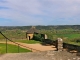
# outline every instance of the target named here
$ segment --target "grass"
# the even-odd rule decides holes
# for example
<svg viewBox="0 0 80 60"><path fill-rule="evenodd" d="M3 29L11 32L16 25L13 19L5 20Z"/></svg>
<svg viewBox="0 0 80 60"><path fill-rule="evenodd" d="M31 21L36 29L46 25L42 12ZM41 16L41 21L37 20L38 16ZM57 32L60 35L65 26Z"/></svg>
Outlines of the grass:
<svg viewBox="0 0 80 60"><path fill-rule="evenodd" d="M32 40L28 40L24 39L26 40L19 39L21 40L15 39L17 40L13 40L11 41L18 42L30 44L42 43L40 41ZM1 38L0 41L1 42L6 42L6 39L2 40ZM10 42L9 39L8 42Z"/></svg>
<svg viewBox="0 0 80 60"><path fill-rule="evenodd" d="M75 42L68 42L68 44L71 44L80 46L80 41L79 43Z"/></svg>
<svg viewBox="0 0 80 60"><path fill-rule="evenodd" d="M8 48L7 53L18 53L18 46L13 45L9 44L8 43L8 47L7 48ZM6 44L0 43L0 54L2 54L6 53L6 48ZM19 51L20 53L23 52L32 52L30 50L19 47Z"/></svg>
<svg viewBox="0 0 80 60"><path fill-rule="evenodd" d="M54 36L59 37L61 37L65 43L67 43L80 46L80 42L76 43L78 42L75 41L80 40L80 34L76 33L71 33L69 34L57 34L52 36L56 37Z"/></svg>
<svg viewBox="0 0 80 60"><path fill-rule="evenodd" d="M30 40L16 40L16 42L20 42L30 44L42 43L40 41Z"/></svg>
<svg viewBox="0 0 80 60"><path fill-rule="evenodd" d="M79 38L80 36L80 34L56 34L57 37L67 37L69 39ZM55 36L54 34L53 36Z"/></svg>

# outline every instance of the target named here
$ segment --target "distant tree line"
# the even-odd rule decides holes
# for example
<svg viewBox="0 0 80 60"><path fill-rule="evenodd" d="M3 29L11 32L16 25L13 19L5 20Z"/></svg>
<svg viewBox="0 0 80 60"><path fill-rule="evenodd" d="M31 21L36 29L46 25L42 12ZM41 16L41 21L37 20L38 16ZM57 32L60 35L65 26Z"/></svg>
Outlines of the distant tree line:
<svg viewBox="0 0 80 60"><path fill-rule="evenodd" d="M80 30L80 25L53 25L43 26L45 25L41 26L43 25L34 26L37 27L35 28L39 30L43 29L47 30L56 29L56 30L63 29L69 29ZM0 26L0 30L5 30L9 29L10 30L16 29L27 30L31 28L33 26Z"/></svg>

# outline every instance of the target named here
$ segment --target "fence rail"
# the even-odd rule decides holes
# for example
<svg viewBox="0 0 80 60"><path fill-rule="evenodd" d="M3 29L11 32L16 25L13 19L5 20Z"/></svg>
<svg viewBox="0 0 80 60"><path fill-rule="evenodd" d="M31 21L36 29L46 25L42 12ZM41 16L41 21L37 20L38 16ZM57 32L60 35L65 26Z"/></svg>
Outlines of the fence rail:
<svg viewBox="0 0 80 60"><path fill-rule="evenodd" d="M41 51L39 50L38 50L25 46L16 42L15 42L8 38L0 31L0 33L6 40L6 54L8 50L7 45L9 40L11 42L18 46L18 54L20 51L19 47L21 47L21 46L26 48L27 49L31 50L32 51L36 50L34 51Z"/></svg>

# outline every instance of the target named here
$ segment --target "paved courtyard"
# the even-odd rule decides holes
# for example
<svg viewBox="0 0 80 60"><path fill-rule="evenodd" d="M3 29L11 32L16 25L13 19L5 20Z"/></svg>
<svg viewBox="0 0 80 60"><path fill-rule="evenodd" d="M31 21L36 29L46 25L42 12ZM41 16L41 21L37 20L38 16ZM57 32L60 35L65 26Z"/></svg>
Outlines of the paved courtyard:
<svg viewBox="0 0 80 60"><path fill-rule="evenodd" d="M12 55L12 53L1 55L0 56L0 60L80 60L80 56L78 56L75 54L70 53L66 51L58 52L60 51L44 51L42 52L36 52L22 53L13 53Z"/></svg>

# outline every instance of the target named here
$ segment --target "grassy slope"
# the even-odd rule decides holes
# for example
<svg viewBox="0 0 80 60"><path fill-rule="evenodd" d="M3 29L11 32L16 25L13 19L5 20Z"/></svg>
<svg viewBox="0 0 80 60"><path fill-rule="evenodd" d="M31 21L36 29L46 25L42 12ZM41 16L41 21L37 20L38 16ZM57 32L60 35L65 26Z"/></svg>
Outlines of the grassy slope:
<svg viewBox="0 0 80 60"><path fill-rule="evenodd" d="M74 43L70 41L73 40L73 41L78 38L79 40L80 38L80 33L75 32L77 33L73 32L71 32L75 30L71 30L67 31L69 30L64 31L66 30L57 31L59 33L55 33L56 31L57 30L40 30L43 32L41 33L45 33L49 36L47 37L53 40L55 40L60 37L61 38L64 40L66 40L66 43L68 41L70 43ZM13 38L17 39L16 38L22 39L23 37L25 40L26 36L26 32L24 32L21 30L15 30L11 31L12 30L8 31L5 31L3 32L5 36L6 36L11 39ZM28 41L22 40L24 41L20 40L19 42L28 43L32 44L33 43L37 43L34 41ZM3 38L0 34L0 39L3 39L4 37ZM77 44L75 41L74 44ZM67 33L66 34L66 32L67 32Z"/></svg>
<svg viewBox="0 0 80 60"><path fill-rule="evenodd" d="M8 44L8 53L18 53L18 46ZM6 53L6 44L0 43L0 54L2 54ZM19 47L21 53L22 52L32 52L30 50L24 49Z"/></svg>
<svg viewBox="0 0 80 60"><path fill-rule="evenodd" d="M65 42L70 44L79 45L80 47L80 42L77 43L76 40L80 40L80 34L74 34L76 33L72 34L57 34L52 36L57 37L61 37L64 41Z"/></svg>
<svg viewBox="0 0 80 60"><path fill-rule="evenodd" d="M80 34L56 34L56 36L61 37L67 37L69 39L80 38Z"/></svg>
<svg viewBox="0 0 80 60"><path fill-rule="evenodd" d="M16 40L16 42L20 42L30 44L42 43L40 41L30 40Z"/></svg>

